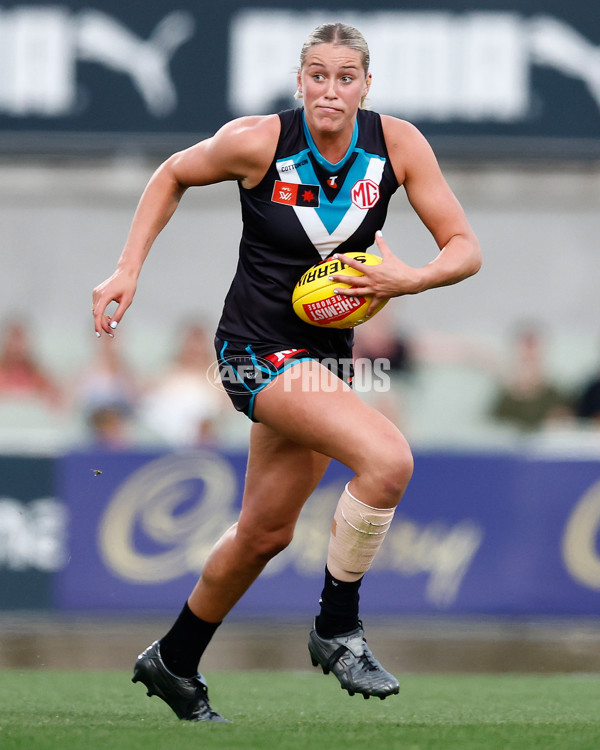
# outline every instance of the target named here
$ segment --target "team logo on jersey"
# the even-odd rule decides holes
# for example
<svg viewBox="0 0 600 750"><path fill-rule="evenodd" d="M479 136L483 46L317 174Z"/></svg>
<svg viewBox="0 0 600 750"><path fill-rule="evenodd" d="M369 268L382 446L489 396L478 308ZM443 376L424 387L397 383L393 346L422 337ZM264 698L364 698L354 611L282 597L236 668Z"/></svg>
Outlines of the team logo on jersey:
<svg viewBox="0 0 600 750"><path fill-rule="evenodd" d="M370 179L364 179L355 183L351 190L351 199L353 204L362 209L370 209L379 201L380 195L380 190L379 185Z"/></svg>
<svg viewBox="0 0 600 750"><path fill-rule="evenodd" d="M301 207L301 206L315 208L319 207L320 203L320 185L313 185L292 183L275 180L272 196L272 201L278 203L286 205Z"/></svg>

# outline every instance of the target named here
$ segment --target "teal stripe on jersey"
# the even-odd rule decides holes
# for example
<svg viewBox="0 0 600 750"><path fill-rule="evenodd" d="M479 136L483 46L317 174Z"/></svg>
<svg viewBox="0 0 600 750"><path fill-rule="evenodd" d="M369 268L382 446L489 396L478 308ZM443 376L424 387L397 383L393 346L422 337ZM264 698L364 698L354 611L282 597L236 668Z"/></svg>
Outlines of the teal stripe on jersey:
<svg viewBox="0 0 600 750"><path fill-rule="evenodd" d="M318 163L325 169L331 172L338 170L347 162L354 150L358 139L359 132L358 123L358 118L355 122L353 133L350 145L345 155L338 163L334 164L330 162L321 155L317 148L306 122L305 115L303 111L302 119L304 134L310 149Z"/></svg>
<svg viewBox="0 0 600 750"><path fill-rule="evenodd" d="M352 205L351 196L352 187L360 180L364 179L372 159L376 159L385 162L385 158L378 155L369 154L360 148L353 149L357 156L342 185L341 184L333 201L329 201L323 190L321 192L319 208L314 208L329 234L333 233L345 216ZM296 170L303 184L318 184L318 179L313 166L309 159L293 159L297 162L306 162ZM303 151L298 157L305 156L307 152Z"/></svg>

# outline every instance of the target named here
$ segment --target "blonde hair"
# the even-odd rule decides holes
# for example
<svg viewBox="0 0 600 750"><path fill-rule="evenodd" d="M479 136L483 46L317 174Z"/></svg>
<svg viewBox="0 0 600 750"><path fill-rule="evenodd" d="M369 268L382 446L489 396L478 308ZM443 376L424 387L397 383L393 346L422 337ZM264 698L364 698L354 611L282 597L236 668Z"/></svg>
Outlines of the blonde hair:
<svg viewBox="0 0 600 750"><path fill-rule="evenodd" d="M314 46L319 44L328 43L340 46L345 46L357 51L360 55L365 75L369 73L370 56L369 49L365 39L359 30L352 26L340 23L330 23L328 24L323 24L315 29L305 41L300 54L300 67L303 67L309 50Z"/></svg>
<svg viewBox="0 0 600 750"><path fill-rule="evenodd" d="M350 48L359 53L364 71L366 77L369 73L370 55L368 45L361 32L353 26L341 23L327 23L319 26L308 36L302 47L300 55L300 70L304 66L309 50L316 45L327 43ZM296 99L302 98L302 94L298 90L294 95ZM360 104L364 108L364 97Z"/></svg>

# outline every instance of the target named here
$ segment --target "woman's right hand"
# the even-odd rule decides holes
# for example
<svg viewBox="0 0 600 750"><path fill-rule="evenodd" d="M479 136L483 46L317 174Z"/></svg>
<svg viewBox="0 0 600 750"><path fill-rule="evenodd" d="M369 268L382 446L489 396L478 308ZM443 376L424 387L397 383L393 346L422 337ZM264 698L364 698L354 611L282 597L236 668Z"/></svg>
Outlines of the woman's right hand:
<svg viewBox="0 0 600 750"><path fill-rule="evenodd" d="M126 311L131 304L137 288L137 275L126 271L118 267L112 275L93 290L92 311L96 335L100 336L103 331L112 336L115 329ZM113 315L106 314L106 309L112 302L116 302L118 306Z"/></svg>

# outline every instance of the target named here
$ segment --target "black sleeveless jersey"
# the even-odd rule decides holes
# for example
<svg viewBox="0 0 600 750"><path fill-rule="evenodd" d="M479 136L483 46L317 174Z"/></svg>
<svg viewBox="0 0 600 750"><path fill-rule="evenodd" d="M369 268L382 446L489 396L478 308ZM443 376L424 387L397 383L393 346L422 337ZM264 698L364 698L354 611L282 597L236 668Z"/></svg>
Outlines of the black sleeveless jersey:
<svg viewBox="0 0 600 750"><path fill-rule="evenodd" d="M302 108L280 112L281 130L274 160L260 183L252 189L239 188L242 211L243 229L237 270L226 298L217 334L223 340L261 344L273 344L273 350L308 347L318 352L344 352L352 343L352 330L318 328L301 321L292 310L291 298L295 284L309 267L335 252L364 251L374 243L374 233L383 226L389 201L398 186L387 151L379 114L366 110L359 110L351 144L344 158L334 165L321 156L305 123Z"/></svg>

